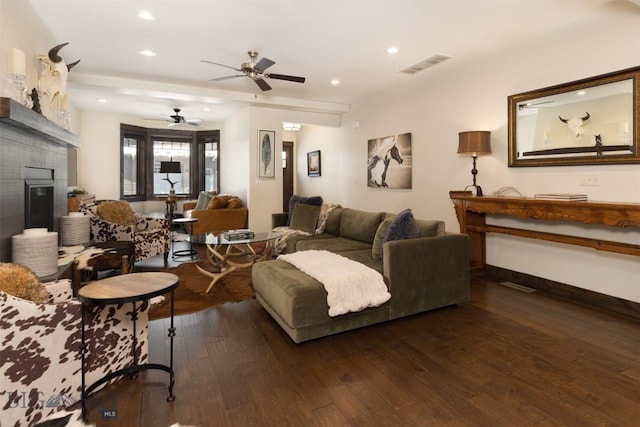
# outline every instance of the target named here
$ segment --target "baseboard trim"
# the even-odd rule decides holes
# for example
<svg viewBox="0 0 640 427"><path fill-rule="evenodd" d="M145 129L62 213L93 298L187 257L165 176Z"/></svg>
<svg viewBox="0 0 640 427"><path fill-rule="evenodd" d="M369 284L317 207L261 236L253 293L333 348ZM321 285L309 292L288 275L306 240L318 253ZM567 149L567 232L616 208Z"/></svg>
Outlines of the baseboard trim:
<svg viewBox="0 0 640 427"><path fill-rule="evenodd" d="M505 280L552 294L557 296L603 309L612 311L640 319L640 303L630 301L558 282L495 266L486 265L485 273L488 278L499 281Z"/></svg>

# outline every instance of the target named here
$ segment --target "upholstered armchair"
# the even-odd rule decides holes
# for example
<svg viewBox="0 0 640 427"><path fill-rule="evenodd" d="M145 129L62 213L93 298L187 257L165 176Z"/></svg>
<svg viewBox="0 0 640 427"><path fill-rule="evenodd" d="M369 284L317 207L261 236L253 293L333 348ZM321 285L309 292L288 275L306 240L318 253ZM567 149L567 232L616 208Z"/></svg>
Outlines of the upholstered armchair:
<svg viewBox="0 0 640 427"><path fill-rule="evenodd" d="M0 338L2 357L0 361L0 410L2 425L12 426L31 426L48 415L63 409L79 401L81 397L81 316L83 307L79 301L71 298L71 285L69 280L61 280L44 285L49 295L47 303L38 303L17 297L0 290ZM86 383L91 384L108 373L132 365L132 322L130 316L131 304L86 308L85 328L87 348L85 364L86 370ZM148 358L148 304L143 304L139 310L136 326L137 345L136 350L139 362L144 363Z"/></svg>
<svg viewBox="0 0 640 427"><path fill-rule="evenodd" d="M79 211L90 217L91 229L91 239L95 242L118 241L132 241L135 245L134 262L161 254L165 255L164 260L166 266L170 249L171 236L170 221L163 218L148 218L134 212L126 201L108 200L98 200L84 203L79 206Z"/></svg>

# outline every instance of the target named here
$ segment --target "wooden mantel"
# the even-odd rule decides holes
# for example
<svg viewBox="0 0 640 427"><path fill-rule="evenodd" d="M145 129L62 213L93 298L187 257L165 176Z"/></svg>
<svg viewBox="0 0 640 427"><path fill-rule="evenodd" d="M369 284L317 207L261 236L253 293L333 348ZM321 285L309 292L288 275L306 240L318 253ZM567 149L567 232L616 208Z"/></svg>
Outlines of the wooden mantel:
<svg viewBox="0 0 640 427"><path fill-rule="evenodd" d="M485 220L486 214L516 217L538 220L557 221L568 221L586 224L595 224L613 227L640 227L640 203L626 203L587 201L576 202L507 197L478 197L466 192L451 191L449 196L453 201L460 226L460 232L468 235L470 239L470 255L472 271L484 271L486 263L485 233L492 232L593 248L599 250L636 256L640 256L640 245L528 230L504 226L488 225Z"/></svg>
<svg viewBox="0 0 640 427"><path fill-rule="evenodd" d="M17 127L48 140L57 144L78 147L80 146L79 137L43 116L22 105L14 100L9 98L0 97L0 123L4 123L11 126Z"/></svg>

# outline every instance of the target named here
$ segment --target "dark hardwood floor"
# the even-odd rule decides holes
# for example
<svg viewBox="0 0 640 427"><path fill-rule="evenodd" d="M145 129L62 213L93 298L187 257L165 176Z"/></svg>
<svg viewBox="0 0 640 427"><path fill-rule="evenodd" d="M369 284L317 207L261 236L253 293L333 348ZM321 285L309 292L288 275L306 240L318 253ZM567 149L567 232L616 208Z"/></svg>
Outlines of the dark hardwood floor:
<svg viewBox="0 0 640 427"><path fill-rule="evenodd" d="M573 303L540 292L524 293L478 276L472 282L472 300L468 304L429 312L297 345L292 342L254 299L222 305L199 313L176 318L177 334L175 341L176 401L166 402L168 378L165 372L147 371L136 380L124 378L88 399L89 420L99 426L168 426L176 422L197 426L616 426L637 426L640 421L640 324L639 320ZM150 360L159 363L168 363L167 319L150 322ZM103 410L113 410L111 419L103 416Z"/></svg>

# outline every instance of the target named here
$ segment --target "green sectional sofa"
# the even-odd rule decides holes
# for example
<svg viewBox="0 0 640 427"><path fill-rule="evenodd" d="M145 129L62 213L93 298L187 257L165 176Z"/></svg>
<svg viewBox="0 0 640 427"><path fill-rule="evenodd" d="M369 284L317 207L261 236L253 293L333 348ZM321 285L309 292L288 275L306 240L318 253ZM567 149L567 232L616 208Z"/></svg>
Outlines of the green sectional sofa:
<svg viewBox="0 0 640 427"><path fill-rule="evenodd" d="M257 300L291 338L297 343L434 309L469 301L469 252L468 237L461 234L446 232L442 221L416 220L420 237L408 239L389 241L381 245L382 236L387 225L392 214L368 212L347 208L336 208L329 213L324 233L307 236L291 236L287 242L286 253L308 250L327 250L366 265L381 273L391 295L391 299L382 305L334 317L328 316L327 293L321 283L283 260L270 260L253 265L252 278ZM287 218L281 214L274 214L274 226Z"/></svg>

